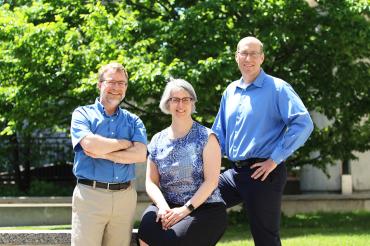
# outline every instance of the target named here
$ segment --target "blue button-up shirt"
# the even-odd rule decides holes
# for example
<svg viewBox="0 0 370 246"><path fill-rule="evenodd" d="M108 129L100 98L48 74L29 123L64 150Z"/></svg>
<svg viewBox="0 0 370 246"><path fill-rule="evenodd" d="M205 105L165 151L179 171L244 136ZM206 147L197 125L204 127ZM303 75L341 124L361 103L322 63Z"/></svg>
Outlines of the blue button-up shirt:
<svg viewBox="0 0 370 246"><path fill-rule="evenodd" d="M286 159L298 148L303 145L310 135L313 129L313 123L307 110L299 97L290 85L286 82L280 79L268 75L261 69L260 73L254 81L248 86L242 79L232 82L223 93L218 114L213 125L212 129L218 136L223 153L232 161L242 160L250 158L271 158L275 163L279 164Z"/></svg>
<svg viewBox="0 0 370 246"><path fill-rule="evenodd" d="M71 134L72 142L75 153L73 172L78 179L88 179L103 182L117 183L130 181L135 178L135 165L131 164L123 164L115 163L109 160L92 158L84 154L80 141L89 134L96 134L104 137L116 139L124 139L135 142L147 143L147 139L145 127L140 118L124 109L118 108L116 112L110 116L105 113L104 106L96 99L95 104L79 107L72 113L71 130Z"/></svg>

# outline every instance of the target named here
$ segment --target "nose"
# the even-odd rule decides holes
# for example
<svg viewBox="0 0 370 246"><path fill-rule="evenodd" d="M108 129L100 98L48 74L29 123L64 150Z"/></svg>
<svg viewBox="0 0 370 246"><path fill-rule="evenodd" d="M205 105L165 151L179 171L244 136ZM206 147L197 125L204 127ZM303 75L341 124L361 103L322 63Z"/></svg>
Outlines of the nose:
<svg viewBox="0 0 370 246"><path fill-rule="evenodd" d="M245 60L249 61L253 59L251 54L247 54L244 58Z"/></svg>
<svg viewBox="0 0 370 246"><path fill-rule="evenodd" d="M185 104L181 99L176 105L177 108L182 109L184 106Z"/></svg>

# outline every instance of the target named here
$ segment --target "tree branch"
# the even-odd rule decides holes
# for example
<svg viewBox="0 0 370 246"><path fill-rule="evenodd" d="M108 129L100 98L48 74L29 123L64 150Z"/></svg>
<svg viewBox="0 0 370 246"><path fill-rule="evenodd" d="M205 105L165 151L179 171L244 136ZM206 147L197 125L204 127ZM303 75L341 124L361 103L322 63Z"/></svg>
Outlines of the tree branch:
<svg viewBox="0 0 370 246"><path fill-rule="evenodd" d="M138 9L142 9L147 11L153 14L157 15L161 15L162 14L158 12L143 5L132 2L134 1L128 0L127 1L127 3L132 5L138 8Z"/></svg>
<svg viewBox="0 0 370 246"><path fill-rule="evenodd" d="M178 15L177 13L171 4L168 0L161 0L164 1L170 6L171 6L170 8L164 4L161 3L161 1L157 1L157 3L165 9L167 13L175 19L178 19Z"/></svg>
<svg viewBox="0 0 370 246"><path fill-rule="evenodd" d="M136 110L142 112L140 113L150 114L149 112L142 109L130 103L125 99L123 99L121 103L123 103L130 107L131 108L135 109Z"/></svg>

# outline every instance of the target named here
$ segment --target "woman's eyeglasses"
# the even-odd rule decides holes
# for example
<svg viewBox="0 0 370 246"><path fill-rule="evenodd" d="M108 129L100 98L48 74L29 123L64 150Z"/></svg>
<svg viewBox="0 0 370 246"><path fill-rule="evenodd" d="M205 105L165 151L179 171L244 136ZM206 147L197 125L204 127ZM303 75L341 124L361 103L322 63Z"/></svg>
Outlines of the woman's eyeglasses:
<svg viewBox="0 0 370 246"><path fill-rule="evenodd" d="M187 104L191 102L192 100L193 102L193 98L189 97L177 98L179 97L172 97L168 99L171 102L176 104L180 103L180 101L185 104Z"/></svg>

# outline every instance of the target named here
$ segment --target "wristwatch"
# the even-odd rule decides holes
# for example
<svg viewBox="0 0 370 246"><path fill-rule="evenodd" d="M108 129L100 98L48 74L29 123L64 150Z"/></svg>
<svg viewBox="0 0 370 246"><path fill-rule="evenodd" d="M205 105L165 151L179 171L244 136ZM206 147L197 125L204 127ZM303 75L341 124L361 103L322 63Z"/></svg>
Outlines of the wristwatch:
<svg viewBox="0 0 370 246"><path fill-rule="evenodd" d="M184 206L191 212L194 211L195 208L194 207L189 200Z"/></svg>

